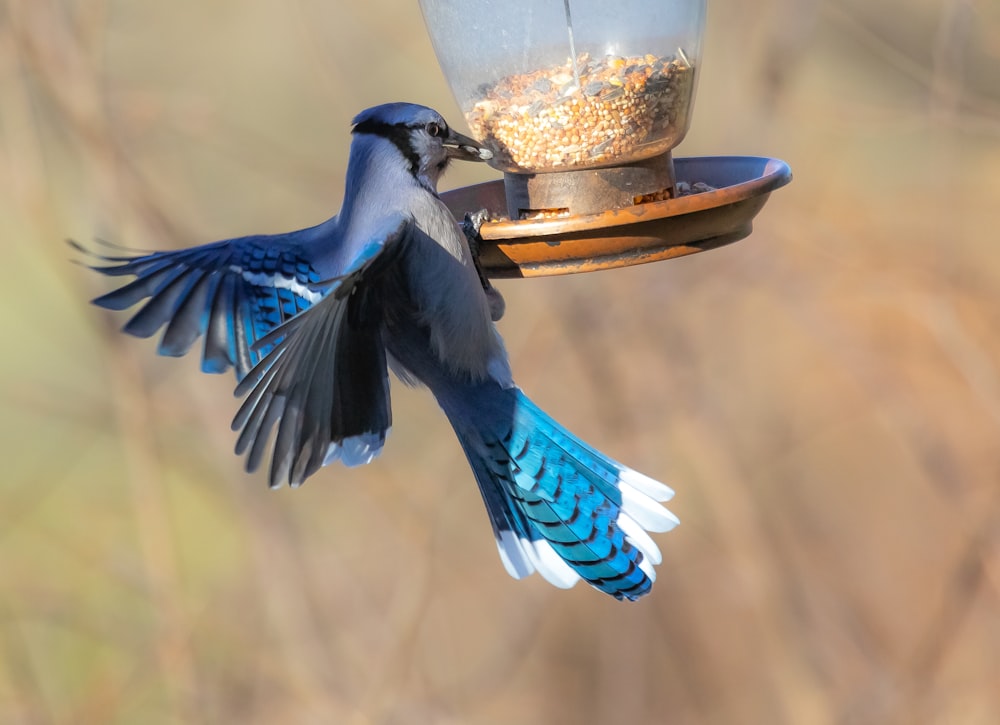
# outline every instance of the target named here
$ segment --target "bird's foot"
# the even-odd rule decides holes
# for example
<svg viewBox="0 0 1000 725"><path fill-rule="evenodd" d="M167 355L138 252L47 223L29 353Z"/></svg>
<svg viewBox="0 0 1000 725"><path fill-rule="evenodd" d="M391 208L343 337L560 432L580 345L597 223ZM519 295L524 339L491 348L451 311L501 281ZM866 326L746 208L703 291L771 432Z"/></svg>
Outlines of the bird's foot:
<svg viewBox="0 0 1000 725"><path fill-rule="evenodd" d="M475 267L478 274L489 304L491 319L495 322L501 319L505 311L505 302L500 292L490 282L484 271L479 258L479 254L482 242L480 231L482 224L490 218L490 212L486 209L482 209L476 212L467 212L462 223L462 230L466 237Z"/></svg>

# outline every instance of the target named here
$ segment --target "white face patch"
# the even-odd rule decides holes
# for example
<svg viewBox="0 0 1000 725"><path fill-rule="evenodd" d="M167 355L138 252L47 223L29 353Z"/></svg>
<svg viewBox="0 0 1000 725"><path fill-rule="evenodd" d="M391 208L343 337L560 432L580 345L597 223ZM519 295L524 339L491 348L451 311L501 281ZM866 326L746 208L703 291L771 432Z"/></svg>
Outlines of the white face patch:
<svg viewBox="0 0 1000 725"><path fill-rule="evenodd" d="M314 304L322 299L323 295L310 287L299 282L295 279L276 274L259 273L251 273L236 265L231 265L230 270L241 275L244 280L256 286L286 289Z"/></svg>

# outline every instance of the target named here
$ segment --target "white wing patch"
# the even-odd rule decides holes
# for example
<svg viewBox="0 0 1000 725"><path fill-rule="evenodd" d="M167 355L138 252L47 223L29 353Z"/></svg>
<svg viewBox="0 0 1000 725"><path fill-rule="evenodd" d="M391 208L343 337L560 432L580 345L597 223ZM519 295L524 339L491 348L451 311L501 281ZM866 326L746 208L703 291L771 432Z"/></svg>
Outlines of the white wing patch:
<svg viewBox="0 0 1000 725"><path fill-rule="evenodd" d="M349 437L338 443L330 443L323 463L324 467L338 460L347 466L354 467L368 464L380 453L383 447L385 438L391 429L387 429L384 433L369 432L356 436Z"/></svg>
<svg viewBox="0 0 1000 725"><path fill-rule="evenodd" d="M258 286L288 289L296 295L305 299L314 304L322 299L323 295L310 287L301 283L297 280L280 274L254 273L244 270L241 266L231 265L230 270L239 274L249 283Z"/></svg>

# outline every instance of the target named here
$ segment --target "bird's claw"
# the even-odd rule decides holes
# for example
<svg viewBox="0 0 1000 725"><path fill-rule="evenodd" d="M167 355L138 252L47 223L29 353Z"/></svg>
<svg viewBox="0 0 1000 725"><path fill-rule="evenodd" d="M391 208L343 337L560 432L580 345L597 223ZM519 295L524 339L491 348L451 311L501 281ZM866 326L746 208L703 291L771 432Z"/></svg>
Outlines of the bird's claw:
<svg viewBox="0 0 1000 725"><path fill-rule="evenodd" d="M478 274L489 304L491 319L495 322L501 319L505 311L505 302L500 292L491 284L482 267L479 256L482 240L480 230L482 226L490 217L490 212L486 209L482 209L476 212L466 212L461 226L466 237L476 270Z"/></svg>

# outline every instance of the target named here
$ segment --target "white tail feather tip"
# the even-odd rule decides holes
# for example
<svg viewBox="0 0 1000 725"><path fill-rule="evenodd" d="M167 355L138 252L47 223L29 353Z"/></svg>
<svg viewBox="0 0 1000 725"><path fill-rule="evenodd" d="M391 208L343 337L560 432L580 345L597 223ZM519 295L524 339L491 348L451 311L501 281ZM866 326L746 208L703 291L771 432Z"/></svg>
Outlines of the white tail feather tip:
<svg viewBox="0 0 1000 725"><path fill-rule="evenodd" d="M649 496L630 486L619 486L622 496L621 509L644 529L653 532L666 532L678 525L679 520L674 514L658 503Z"/></svg>
<svg viewBox="0 0 1000 725"><path fill-rule="evenodd" d="M532 542L522 541L522 546L534 565L536 570L549 582L558 588L567 589L572 587L579 581L580 577L555 551L549 543L540 539Z"/></svg>
<svg viewBox="0 0 1000 725"><path fill-rule="evenodd" d="M644 556L639 560L638 566L647 576L651 582L656 582L656 572L652 561Z"/></svg>
<svg viewBox="0 0 1000 725"><path fill-rule="evenodd" d="M643 554L644 558L654 565L662 564L662 555L657 545L641 526L634 521L627 513L621 512L616 521L628 541Z"/></svg>
<svg viewBox="0 0 1000 725"><path fill-rule="evenodd" d="M496 540L498 551L504 567L510 576L516 579L521 579L533 573L534 567L525 553L520 541L514 533L508 530L500 533Z"/></svg>
<svg viewBox="0 0 1000 725"><path fill-rule="evenodd" d="M663 502L670 500L674 495L674 491L668 486L660 482L634 470L629 468L623 467L619 472L618 477L620 482L626 483L637 490L645 494L656 501Z"/></svg>

